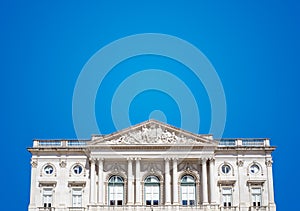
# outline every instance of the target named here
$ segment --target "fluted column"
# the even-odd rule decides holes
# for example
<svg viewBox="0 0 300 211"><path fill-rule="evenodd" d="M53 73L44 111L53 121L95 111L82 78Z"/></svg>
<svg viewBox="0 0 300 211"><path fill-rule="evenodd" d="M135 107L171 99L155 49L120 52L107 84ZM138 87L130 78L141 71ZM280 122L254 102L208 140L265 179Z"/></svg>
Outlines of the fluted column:
<svg viewBox="0 0 300 211"><path fill-rule="evenodd" d="M141 205L142 204L141 195L141 188L140 173L140 162L141 158L136 158L136 184L135 182L136 186L136 200L135 204L137 205Z"/></svg>
<svg viewBox="0 0 300 211"><path fill-rule="evenodd" d="M207 158L202 158L201 163L202 161L202 189L203 201L203 205L207 205L208 203L208 198L207 181L207 166L206 161L207 163Z"/></svg>
<svg viewBox="0 0 300 211"><path fill-rule="evenodd" d="M127 186L128 184L127 192L128 198L127 205L133 205L134 201L134 194L133 181L133 177L132 162L132 158L128 158L127 161L128 159L128 182Z"/></svg>
<svg viewBox="0 0 300 211"><path fill-rule="evenodd" d="M171 180L170 175L170 169L169 158L165 158L165 205L170 205L171 203L171 196L170 181L171 183L170 178Z"/></svg>
<svg viewBox="0 0 300 211"><path fill-rule="evenodd" d="M178 176L177 161L178 159L177 158L173 158L173 205L177 205L179 204L178 197Z"/></svg>
<svg viewBox="0 0 300 211"><path fill-rule="evenodd" d="M215 165L214 158L212 158L211 160L210 158L209 166L209 170L210 180L209 185L210 183L210 203L213 205L217 204L216 203L216 188L217 188L215 180Z"/></svg>
<svg viewBox="0 0 300 211"><path fill-rule="evenodd" d="M103 158L99 158L101 159L98 159L98 203L101 205L105 204L103 202L104 183L103 178Z"/></svg>
<svg viewBox="0 0 300 211"><path fill-rule="evenodd" d="M93 204L95 203L95 184L96 186L95 181L95 161L92 157L92 159L90 159L90 203Z"/></svg>

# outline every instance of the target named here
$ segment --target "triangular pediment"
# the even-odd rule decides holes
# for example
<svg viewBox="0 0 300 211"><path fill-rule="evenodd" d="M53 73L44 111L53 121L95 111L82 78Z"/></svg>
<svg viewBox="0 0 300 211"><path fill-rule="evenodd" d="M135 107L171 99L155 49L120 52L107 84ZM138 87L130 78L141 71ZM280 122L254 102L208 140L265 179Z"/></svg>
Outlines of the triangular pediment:
<svg viewBox="0 0 300 211"><path fill-rule="evenodd" d="M196 134L180 129L168 124L155 120L149 120L133 126L116 132L111 134L105 135L93 135L91 142L88 144L93 146L102 145L170 145L174 144L179 145L198 145L213 146L217 146L217 142L213 140L212 135L202 135Z"/></svg>

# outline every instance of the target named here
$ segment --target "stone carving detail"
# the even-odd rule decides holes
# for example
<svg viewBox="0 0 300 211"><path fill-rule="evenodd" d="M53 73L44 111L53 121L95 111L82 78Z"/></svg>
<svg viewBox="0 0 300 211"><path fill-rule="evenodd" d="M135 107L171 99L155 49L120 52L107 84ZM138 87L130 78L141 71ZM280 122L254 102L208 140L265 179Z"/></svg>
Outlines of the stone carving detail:
<svg viewBox="0 0 300 211"><path fill-rule="evenodd" d="M243 167L244 163L244 161L242 160L238 160L237 163L238 168L239 167Z"/></svg>
<svg viewBox="0 0 300 211"><path fill-rule="evenodd" d="M60 161L59 165L61 168L65 168L66 166L66 162L64 161Z"/></svg>
<svg viewBox="0 0 300 211"><path fill-rule="evenodd" d="M202 142L197 141L194 139L186 137L182 135L176 135L175 132L171 132L166 129L164 129L160 126L154 125L150 125L149 127L143 126L140 130L132 131L119 137L115 139L110 140L105 143L110 144L139 144L143 143L148 144L176 144L174 143L181 144L198 144Z"/></svg>
<svg viewBox="0 0 300 211"><path fill-rule="evenodd" d="M274 160L269 159L271 160L267 160L266 163L267 168L268 167L272 167L273 161Z"/></svg>
<svg viewBox="0 0 300 211"><path fill-rule="evenodd" d="M159 172L161 172L163 168L163 164L161 163L155 162L157 163L145 163L141 166L141 170L144 171L152 173Z"/></svg>
<svg viewBox="0 0 300 211"><path fill-rule="evenodd" d="M38 164L37 160L33 160L32 158L31 162L31 166L32 168L36 168Z"/></svg>

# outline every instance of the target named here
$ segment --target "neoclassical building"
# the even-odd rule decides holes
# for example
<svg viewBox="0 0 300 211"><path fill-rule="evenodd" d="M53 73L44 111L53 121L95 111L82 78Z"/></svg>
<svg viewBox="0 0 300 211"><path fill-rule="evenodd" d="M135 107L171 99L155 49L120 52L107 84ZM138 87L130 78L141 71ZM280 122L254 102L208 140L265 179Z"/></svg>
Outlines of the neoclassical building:
<svg viewBox="0 0 300 211"><path fill-rule="evenodd" d="M266 138L214 139L212 135L204 135L194 134L154 120L150 120L108 135L94 135L88 140L33 140L33 147L27 148L32 155L31 164L31 182L29 211L87 211L126 210L181 210L218 211L222 210L243 211L259 210L264 211L275 211L272 166L272 153L275 149Z"/></svg>

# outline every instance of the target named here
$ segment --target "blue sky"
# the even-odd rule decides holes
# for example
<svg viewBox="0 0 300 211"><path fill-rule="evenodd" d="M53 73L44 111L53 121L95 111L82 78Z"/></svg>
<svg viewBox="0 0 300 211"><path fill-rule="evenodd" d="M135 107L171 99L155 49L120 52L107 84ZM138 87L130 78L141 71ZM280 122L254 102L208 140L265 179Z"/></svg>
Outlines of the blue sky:
<svg viewBox="0 0 300 211"><path fill-rule="evenodd" d="M77 78L86 62L101 48L117 39L127 36L142 33L162 33L178 37L187 41L202 51L214 66L223 85L227 104L227 118L224 137L270 137L272 144L278 146L274 156L275 199L279 210L294 210L294 203L298 198L298 178L297 155L299 123L299 77L300 61L299 56L300 38L300 5L293 0L281 1L162 1L155 0L149 1L13 1L0 2L1 46L1 111L2 122L1 129L3 165L1 173L2 187L5 191L1 191L3 203L1 209L18 210L26 210L29 200L30 170L30 155L25 148L32 145L32 138L76 138L72 117L72 97ZM189 86L196 98L201 112L201 133L208 132L211 120L209 100L204 88L189 71L175 61L153 56L143 56L125 61L114 68L101 84L95 104L95 109L98 125L105 134L115 131L110 114L110 105L113 92L121 81L129 75L144 68L160 68L178 76ZM137 96L133 100L128 114L133 124L147 119L151 111L157 109L164 111L169 123L180 126L179 109L172 97L156 90L149 90Z"/></svg>

